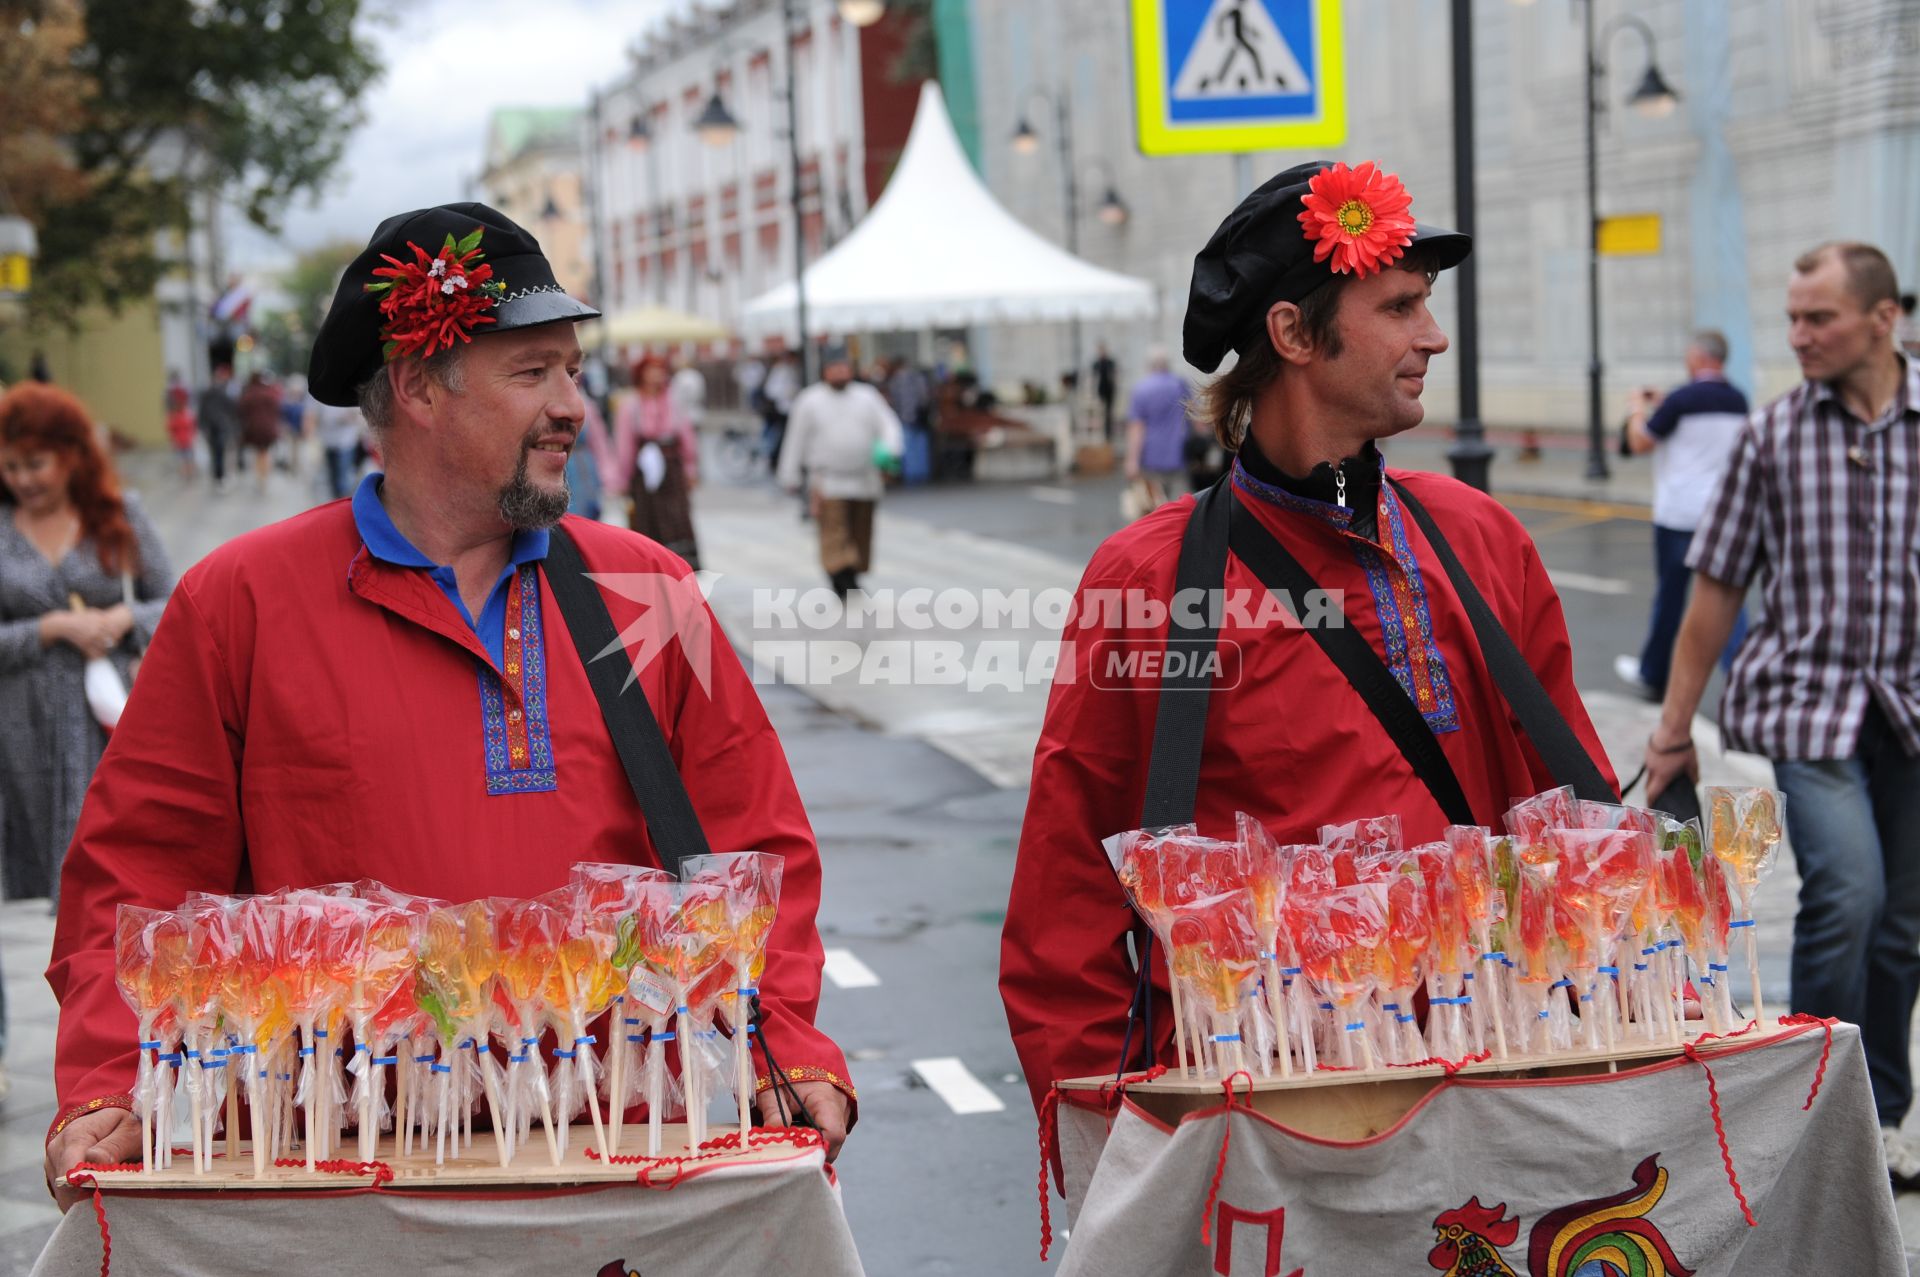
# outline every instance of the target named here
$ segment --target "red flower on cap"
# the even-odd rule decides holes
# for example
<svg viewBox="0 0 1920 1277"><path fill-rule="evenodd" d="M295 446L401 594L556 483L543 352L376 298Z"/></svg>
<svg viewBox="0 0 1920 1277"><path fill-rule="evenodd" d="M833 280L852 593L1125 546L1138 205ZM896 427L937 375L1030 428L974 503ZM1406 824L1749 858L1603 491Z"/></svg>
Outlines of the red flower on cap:
<svg viewBox="0 0 1920 1277"><path fill-rule="evenodd" d="M484 263L480 243L484 229L478 228L457 242L450 233L434 257L409 240L415 260L407 263L385 253L381 255L389 265L372 271L385 281L365 285L366 292L381 295L378 308L387 321L380 332L386 362L405 355L427 358L453 347L455 341L468 342L476 326L496 322L489 312L505 292L504 283L493 279L493 266Z"/></svg>
<svg viewBox="0 0 1920 1277"><path fill-rule="evenodd" d="M1314 261L1331 259L1332 270L1364 278L1400 258L1415 236L1415 223L1409 211L1411 198L1397 176L1381 172L1370 160L1351 170L1339 162L1311 178L1298 219L1308 239L1315 242Z"/></svg>

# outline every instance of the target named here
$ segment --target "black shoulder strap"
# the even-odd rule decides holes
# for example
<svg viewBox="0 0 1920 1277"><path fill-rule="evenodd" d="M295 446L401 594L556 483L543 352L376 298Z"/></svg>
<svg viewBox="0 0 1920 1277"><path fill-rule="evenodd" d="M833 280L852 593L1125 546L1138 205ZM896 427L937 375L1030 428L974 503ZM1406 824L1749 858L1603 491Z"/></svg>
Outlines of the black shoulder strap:
<svg viewBox="0 0 1920 1277"><path fill-rule="evenodd" d="M1223 582L1228 548L1298 617L1295 604L1319 588L1307 571L1236 499L1225 477L1198 497L1183 540L1176 576L1175 600L1196 601L1192 591L1216 592ZM1312 637L1368 705L1451 823L1475 824L1471 807L1441 746L1417 708L1372 646L1350 626L1307 626ZM1155 829L1193 819L1212 676L1204 661L1187 661L1161 686L1141 827ZM1208 593L1203 607L1172 606L1168 642L1212 652L1217 643L1219 618Z"/></svg>
<svg viewBox="0 0 1920 1277"><path fill-rule="evenodd" d="M642 691L621 700L631 666L627 660L595 659L610 649L625 654L600 590L588 579L581 554L562 524L552 527L545 567L549 584L595 694L614 745L663 866L679 874L681 860L711 850L655 715Z"/></svg>
<svg viewBox="0 0 1920 1277"><path fill-rule="evenodd" d="M1465 569L1429 513L1400 481L1388 478L1395 492L1413 515L1434 550L1468 614L1489 672L1556 782L1573 787L1580 798L1616 804L1621 797L1607 781Z"/></svg>
<svg viewBox="0 0 1920 1277"><path fill-rule="evenodd" d="M1141 827L1154 829L1191 822L1194 814L1212 680L1206 661L1192 661L1163 683L1157 708ZM1183 538L1176 572L1175 599L1192 599L1196 590L1209 600L1224 580L1228 546L1228 515L1234 501L1224 478L1198 494ZM1196 611L1174 606L1169 624L1168 647L1177 643L1200 654L1211 653L1217 645L1219 619L1210 605Z"/></svg>
<svg viewBox="0 0 1920 1277"><path fill-rule="evenodd" d="M1308 633L1365 702L1452 824L1478 824L1456 775L1439 742L1417 706L1374 647L1341 614L1339 625L1306 625ZM1320 588L1305 568L1267 529L1254 514L1236 501L1232 514L1231 545L1234 552L1297 618L1309 595Z"/></svg>

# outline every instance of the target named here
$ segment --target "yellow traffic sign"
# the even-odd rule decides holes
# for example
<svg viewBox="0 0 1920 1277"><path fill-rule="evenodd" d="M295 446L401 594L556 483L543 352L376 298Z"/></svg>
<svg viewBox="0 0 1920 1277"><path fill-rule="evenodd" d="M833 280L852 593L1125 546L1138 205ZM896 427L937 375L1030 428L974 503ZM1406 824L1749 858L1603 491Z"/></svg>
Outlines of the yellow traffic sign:
<svg viewBox="0 0 1920 1277"><path fill-rule="evenodd" d="M24 294L29 291L31 280L31 259L23 254L0 255L0 294Z"/></svg>
<svg viewBox="0 0 1920 1277"><path fill-rule="evenodd" d="M1616 215L1602 218L1599 225L1599 252L1603 255L1615 256L1628 255L1655 255L1661 252L1661 217L1654 213Z"/></svg>
<svg viewBox="0 0 1920 1277"><path fill-rule="evenodd" d="M1137 139L1141 154L1151 156L1340 146L1347 137L1341 0L1131 0Z"/></svg>

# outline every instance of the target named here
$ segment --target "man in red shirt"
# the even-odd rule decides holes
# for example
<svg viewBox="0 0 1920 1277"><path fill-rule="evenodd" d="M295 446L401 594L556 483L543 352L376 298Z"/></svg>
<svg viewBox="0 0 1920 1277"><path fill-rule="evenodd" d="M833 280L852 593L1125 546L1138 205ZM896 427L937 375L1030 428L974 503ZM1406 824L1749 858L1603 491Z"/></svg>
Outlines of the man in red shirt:
<svg viewBox="0 0 1920 1277"><path fill-rule="evenodd" d="M594 575L705 835L714 850L759 850L784 856L783 896L762 984L763 1040L835 1150L854 1117L842 1052L813 1026L823 956L814 921L820 886L819 856L782 750L752 686L677 558L652 541L565 514L565 465L584 416L574 322L596 313L563 293L534 238L490 208L466 203L391 217L347 271L314 347L309 389L321 403L360 406L386 465L353 496L229 542L185 575L164 616L90 791L67 859L49 981L62 1004L55 1067L61 1111L47 1137L48 1183L77 1163L126 1161L140 1145L127 1091L135 1076L135 1023L114 985L115 905L175 908L189 892L256 892L372 877L408 893L445 898L530 897L562 885L575 861L663 862L613 743L548 576L549 531L559 524ZM383 291L383 260L415 266Z"/></svg>
<svg viewBox="0 0 1920 1277"><path fill-rule="evenodd" d="M1443 476L1387 470L1377 444L1422 422L1424 376L1449 343L1426 305L1435 275L1466 257L1467 237L1413 223L1400 182L1365 165L1354 171L1316 161L1279 174L1240 204L1197 257L1184 333L1186 361L1210 373L1235 349L1240 359L1201 393L1199 411L1237 456L1220 498L1231 498L1235 528L1222 580L1224 605L1192 810L1201 835L1234 838L1236 811L1259 818L1281 844L1314 841L1320 824L1399 813L1409 845L1436 838L1449 822L1495 823L1513 799L1558 784L1491 675L1466 606L1419 515L1429 514L1571 731L1596 787L1612 783L1573 683L1570 646L1558 598L1523 526L1492 498ZM1196 501L1188 496L1113 535L1096 553L1080 585L1036 757L1004 934L1000 984L1012 1034L1037 1104L1056 1079L1113 1071L1120 1058L1137 977L1127 946L1135 918L1099 842L1142 824L1163 685L1138 652L1168 645L1169 622L1200 601L1176 599L1175 582ZM1412 727L1432 735L1457 786L1445 805L1310 631L1290 618L1296 608L1302 622L1354 629L1418 713ZM1321 592L1282 608L1241 552L1244 534L1278 543L1311 577ZM1171 1016L1162 1012L1152 1058L1170 1050ZM1156 963L1154 982L1164 1000L1165 968Z"/></svg>

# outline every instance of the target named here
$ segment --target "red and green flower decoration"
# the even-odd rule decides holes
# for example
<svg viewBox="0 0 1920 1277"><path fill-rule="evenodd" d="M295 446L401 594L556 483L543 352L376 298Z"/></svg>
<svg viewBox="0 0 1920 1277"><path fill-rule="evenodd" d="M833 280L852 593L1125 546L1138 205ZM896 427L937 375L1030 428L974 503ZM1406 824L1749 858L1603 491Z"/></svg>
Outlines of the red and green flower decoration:
<svg viewBox="0 0 1920 1277"><path fill-rule="evenodd" d="M1399 259L1413 239L1416 227L1410 211L1411 197L1396 175L1383 173L1369 160L1354 170L1339 162L1310 179L1299 220L1309 241L1315 241L1314 261L1331 260L1331 270L1364 278Z"/></svg>
<svg viewBox="0 0 1920 1277"><path fill-rule="evenodd" d="M372 271L382 282L366 284L366 292L380 296L379 309L387 321L381 330L384 360L407 356L425 359L471 339L475 327L496 322L489 312L505 294L505 283L495 279L480 247L484 228L478 228L458 241L449 233L438 254L431 256L409 240L414 260L406 263L391 255L381 254L388 265Z"/></svg>

